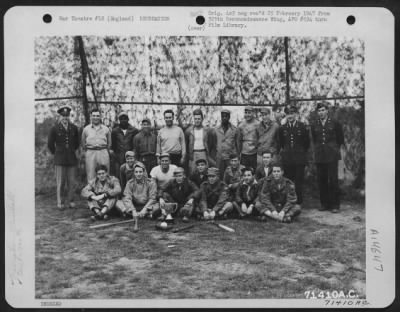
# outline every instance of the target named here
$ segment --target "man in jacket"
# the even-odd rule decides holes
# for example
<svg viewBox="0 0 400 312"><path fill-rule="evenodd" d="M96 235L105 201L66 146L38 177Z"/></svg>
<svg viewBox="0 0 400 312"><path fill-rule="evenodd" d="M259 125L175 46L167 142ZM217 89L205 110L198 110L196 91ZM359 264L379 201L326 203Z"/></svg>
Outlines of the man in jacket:
<svg viewBox="0 0 400 312"><path fill-rule="evenodd" d="M125 215L131 216L134 218L138 217L142 218L147 217L151 218L159 212L159 206L156 199L157 195L157 185L153 180L145 176L145 167L141 164L136 164L134 168L134 178L128 181L124 191L122 201L119 201L116 208Z"/></svg>
<svg viewBox="0 0 400 312"><path fill-rule="evenodd" d="M206 160L204 159L198 159L196 162L196 167L197 165L196 171L190 175L189 180L190 180L195 183L197 187L200 187L203 182L208 181L207 175L208 165Z"/></svg>
<svg viewBox="0 0 400 312"><path fill-rule="evenodd" d="M149 172L158 164L157 161L156 153L157 137L154 133L151 128L151 123L149 119L145 118L141 122L142 127L141 131L136 135L134 136L133 141L133 145L134 149L137 159L143 163L146 167L146 171Z"/></svg>
<svg viewBox="0 0 400 312"><path fill-rule="evenodd" d="M202 124L203 120L203 112L199 109L193 110L193 115L194 125L190 126L186 129L185 134L187 145L187 154L189 162L188 166L188 171L192 174L196 169L196 161L199 159L206 159L209 165L213 167L216 165L216 150L217 138L214 129L208 128L204 128Z"/></svg>
<svg viewBox="0 0 400 312"><path fill-rule="evenodd" d="M266 177L268 177L272 172L272 166L271 168L272 159L273 155L271 151L267 150L262 153L262 165L258 166L255 173L255 177L258 182L259 182Z"/></svg>
<svg viewBox="0 0 400 312"><path fill-rule="evenodd" d="M259 193L260 185L254 178L254 171L251 167L247 167L242 170L243 172L243 180L239 184L236 190L235 199L233 205L237 211L240 218L251 215L255 213L255 203Z"/></svg>
<svg viewBox="0 0 400 312"><path fill-rule="evenodd" d="M320 194L320 198L321 206L319 210L329 210L333 213L339 212L340 205L338 175L338 162L341 158L340 149L342 144L344 146L344 136L341 124L329 116L328 111L328 102L318 102L317 107L318 119L315 123L311 125L311 133L314 146L314 157L317 168L318 182Z"/></svg>
<svg viewBox="0 0 400 312"><path fill-rule="evenodd" d="M310 134L305 124L297 120L297 108L293 105L285 110L286 116L286 122L279 130L279 148L281 152L281 157L284 171L286 177L295 183L297 198L297 204L301 205L303 201L303 193L304 173L307 160L307 154L310 144Z"/></svg>
<svg viewBox="0 0 400 312"><path fill-rule="evenodd" d="M257 152L258 155L257 160L258 165L262 165L262 156L265 151L270 151L273 155L277 155L279 139L279 135L278 134L279 130L279 126L277 122L271 120L271 109L263 107L261 111L262 120L256 130L258 139Z"/></svg>
<svg viewBox="0 0 400 312"><path fill-rule="evenodd" d="M188 222L194 210L195 202L199 197L200 194L199 189L195 184L186 178L185 173L183 168L179 167L174 170L174 179L170 180L167 184L163 191L162 197L166 203L177 203L177 211L174 213L180 216L184 222Z"/></svg>
<svg viewBox="0 0 400 312"><path fill-rule="evenodd" d="M71 110L70 106L64 105L58 109L58 113L61 117L58 123L52 127L48 137L48 148L54 156L55 171L56 179L57 201L57 208L62 209L65 207L75 207L74 198L75 188L76 186L77 162L76 152L79 147L79 132L77 126L71 123L69 118ZM64 186L67 195L64 205L62 196L63 194L62 186Z"/></svg>
<svg viewBox="0 0 400 312"><path fill-rule="evenodd" d="M244 111L244 116L245 120L240 123L238 128L239 130L239 138L240 162L243 166L248 167L252 167L254 171L257 167L257 148L259 139L257 130L259 126L259 122L255 119L254 112L254 108L251 106L247 106Z"/></svg>
<svg viewBox="0 0 400 312"><path fill-rule="evenodd" d="M278 163L275 163L271 166L273 167L272 176L265 178L258 197L256 201L255 207L263 218L268 217L283 222L290 223L294 218L300 214L301 210L300 206L296 204L297 202L297 196L295 190L295 186L293 182L283 176L283 172L282 165Z"/></svg>
<svg viewBox="0 0 400 312"><path fill-rule="evenodd" d="M111 133L111 150L110 152L114 159L114 166L115 174L118 178L119 174L121 165L125 163L125 152L133 150L133 139L138 132L138 130L129 123L129 118L127 112L121 112L118 116L119 121L119 125L114 128Z"/></svg>
<svg viewBox="0 0 400 312"><path fill-rule="evenodd" d="M108 170L106 166L99 164L95 170L96 174L96 178L90 181L85 187L82 191L81 194L87 201L89 209L95 214L91 217L93 220L100 219L108 219L108 212L114 207L118 197L121 192L121 189L119 181L116 177L111 176L108 174Z"/></svg>
<svg viewBox="0 0 400 312"><path fill-rule="evenodd" d="M229 200L233 201L235 197L236 191L237 188L241 180L243 172L244 166L240 164L238 155L234 154L230 154L230 166L227 167L224 174L223 182L227 185L229 192Z"/></svg>
<svg viewBox="0 0 400 312"><path fill-rule="evenodd" d="M226 169L230 164L230 160L229 156L232 154L237 154L238 156L240 152L239 147L239 131L236 127L231 124L230 119L231 112L225 108L221 112L221 125L215 128L216 138L217 138L216 155L216 167L218 168L221 175L221 180Z"/></svg>
<svg viewBox="0 0 400 312"><path fill-rule="evenodd" d="M228 201L229 196L228 191L226 184L219 179L219 170L213 167L208 169L208 181L203 183L201 186L201 190L200 211L200 215L202 219L208 220L213 219L216 217L222 218L226 218L233 209L232 203Z"/></svg>

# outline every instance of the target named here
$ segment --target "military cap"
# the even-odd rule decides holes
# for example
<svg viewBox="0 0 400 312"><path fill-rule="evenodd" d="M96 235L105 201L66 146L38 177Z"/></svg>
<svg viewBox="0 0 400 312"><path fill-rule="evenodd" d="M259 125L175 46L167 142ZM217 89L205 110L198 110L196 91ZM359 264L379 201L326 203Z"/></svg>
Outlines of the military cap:
<svg viewBox="0 0 400 312"><path fill-rule="evenodd" d="M151 122L149 118L144 118L142 121L142 123L147 122L150 124L151 124Z"/></svg>
<svg viewBox="0 0 400 312"><path fill-rule="evenodd" d="M231 112L231 111L227 109L222 109L221 111L221 115L222 113L229 114L230 116Z"/></svg>
<svg viewBox="0 0 400 312"><path fill-rule="evenodd" d="M237 154L233 153L229 155L229 159L232 159L239 158L239 156Z"/></svg>
<svg viewBox="0 0 400 312"><path fill-rule="evenodd" d="M132 151L127 151L125 154L125 158L130 157L135 157L135 153Z"/></svg>
<svg viewBox="0 0 400 312"><path fill-rule="evenodd" d="M60 107L57 111L58 114L62 115L69 116L69 115L71 111L72 110L70 106L66 105L64 105Z"/></svg>
<svg viewBox="0 0 400 312"><path fill-rule="evenodd" d="M137 162L134 166L134 168L138 167L143 169L144 172L146 170L144 165L143 164L138 162L138 164Z"/></svg>
<svg viewBox="0 0 400 312"><path fill-rule="evenodd" d="M175 175L181 173L183 173L184 175L185 171L182 167L178 167L174 170L173 174Z"/></svg>
<svg viewBox="0 0 400 312"><path fill-rule="evenodd" d="M203 163L207 164L207 160L205 159L204 159L200 158L202 159L197 159L195 162L196 166L197 165L200 163L205 162Z"/></svg>
<svg viewBox="0 0 400 312"><path fill-rule="evenodd" d="M254 107L249 105L250 106L246 106L244 110L247 111L254 111Z"/></svg>
<svg viewBox="0 0 400 312"><path fill-rule="evenodd" d="M214 167L210 167L212 168L208 168L207 175L208 176L218 176L219 174L219 169Z"/></svg>
<svg viewBox="0 0 400 312"><path fill-rule="evenodd" d="M271 112L271 110L270 109L266 107L262 107L260 111L262 113L266 114L270 114Z"/></svg>
<svg viewBox="0 0 400 312"><path fill-rule="evenodd" d="M161 154L159 157L160 159L166 157L170 158L170 154L166 152L162 153Z"/></svg>
<svg viewBox="0 0 400 312"><path fill-rule="evenodd" d="M323 107L327 109L329 108L329 106L328 102L318 102L317 105L317 110L318 110Z"/></svg>
<svg viewBox="0 0 400 312"><path fill-rule="evenodd" d="M119 120L122 116L125 116L129 118L128 113L124 111L121 111L118 116Z"/></svg>

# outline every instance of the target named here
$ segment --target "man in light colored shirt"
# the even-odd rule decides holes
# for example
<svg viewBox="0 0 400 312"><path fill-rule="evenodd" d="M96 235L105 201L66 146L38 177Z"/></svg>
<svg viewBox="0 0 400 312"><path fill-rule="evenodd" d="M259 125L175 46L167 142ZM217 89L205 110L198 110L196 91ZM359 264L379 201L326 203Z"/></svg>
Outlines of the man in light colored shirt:
<svg viewBox="0 0 400 312"><path fill-rule="evenodd" d="M169 153L172 164L179 166L184 164L186 156L186 145L185 138L183 130L179 127L173 124L174 114L173 110L165 110L164 113L164 118L166 126L160 129L157 138L156 156L160 157L159 156L164 153Z"/></svg>
<svg viewBox="0 0 400 312"><path fill-rule="evenodd" d="M240 144L239 149L241 154L240 156L241 164L246 167L252 167L254 171L257 166L257 147L259 138L258 136L257 129L260 123L255 119L254 112L254 108L248 105L245 109L244 114L245 120L239 124L239 137L240 135L239 144Z"/></svg>
<svg viewBox="0 0 400 312"><path fill-rule="evenodd" d="M210 128L204 128L202 124L203 120L203 113L199 108L193 111L194 126L191 126L185 131L186 141L188 145L187 150L189 162L189 167L188 169L190 174L196 171L196 161L200 159L205 159L210 166L214 167L216 164L215 157L216 159L216 148L217 140L216 135L214 130Z"/></svg>
<svg viewBox="0 0 400 312"><path fill-rule="evenodd" d="M99 109L93 109L91 113L91 123L83 129L81 141L82 147L85 152L85 164L86 168L87 180L89 181L95 178L96 176L95 168L99 165L102 164L106 166L109 173L110 163L109 151L111 147L111 132L107 126L101 124L101 117Z"/></svg>

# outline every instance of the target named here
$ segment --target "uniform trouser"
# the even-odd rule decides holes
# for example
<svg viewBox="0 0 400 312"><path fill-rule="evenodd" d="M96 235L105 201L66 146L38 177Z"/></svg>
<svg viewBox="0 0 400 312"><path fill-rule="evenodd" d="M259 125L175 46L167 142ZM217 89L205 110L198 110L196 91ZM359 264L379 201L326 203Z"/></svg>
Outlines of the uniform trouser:
<svg viewBox="0 0 400 312"><path fill-rule="evenodd" d="M177 211L172 215L177 216L184 217L184 216L189 218L190 217L191 217L195 209L195 202L193 202L193 204L186 203L182 205L183 204L179 205L178 203L174 203L178 205L178 208ZM173 202L168 202L171 203Z"/></svg>
<svg viewBox="0 0 400 312"><path fill-rule="evenodd" d="M340 207L339 189L338 176L338 161L327 163L316 163L317 168L318 182L320 194L320 201L322 206L326 209L339 209Z"/></svg>
<svg viewBox="0 0 400 312"><path fill-rule="evenodd" d="M89 200L88 202L88 206L90 210L97 209L103 210L101 209L106 208L106 213L110 211L115 205L117 200L114 198L109 198L105 200L98 200L100 201L93 200Z"/></svg>
<svg viewBox="0 0 400 312"><path fill-rule="evenodd" d="M241 209L242 204L240 204L235 201L233 201L232 204L233 204L233 208L236 210L239 215L242 215L243 213ZM258 214L258 212L254 205L251 215L253 216ZM246 203L245 203L247 208L251 205Z"/></svg>
<svg viewBox="0 0 400 312"><path fill-rule="evenodd" d="M301 207L299 205L295 205L293 204L285 214L285 216L293 218L299 215L301 211ZM266 206L259 202L256 202L255 207L258 212L262 215L264 215L267 210ZM277 211L279 212L278 209Z"/></svg>
<svg viewBox="0 0 400 312"><path fill-rule="evenodd" d="M241 156L241 160L240 162L243 166L247 167L251 167L255 171L257 167L257 154L249 155L243 154Z"/></svg>
<svg viewBox="0 0 400 312"><path fill-rule="evenodd" d="M171 164L173 164L179 167L183 166L182 165L181 162L182 154L180 153L178 154L170 154L170 158Z"/></svg>
<svg viewBox="0 0 400 312"><path fill-rule="evenodd" d="M220 179L223 179L224 173L226 169L230 164L230 160L228 159L222 159L218 157L217 156L216 163L218 170L219 168L220 175Z"/></svg>
<svg viewBox="0 0 400 312"><path fill-rule="evenodd" d="M284 175L293 182L295 183L295 189L297 197L297 204L302 204L303 200L303 193L304 175L305 165L286 165L285 163L284 168Z"/></svg>
<svg viewBox="0 0 400 312"><path fill-rule="evenodd" d="M87 150L85 153L85 164L86 168L87 180L89 181L95 178L96 174L95 169L97 165L102 164L106 166L109 173L110 165L110 160L109 153L107 149L104 149L100 150Z"/></svg>
<svg viewBox="0 0 400 312"><path fill-rule="evenodd" d="M154 154L151 154L147 155L141 156L137 159L140 161L145 165L146 170L148 173L149 174L153 168L157 166L157 158Z"/></svg>
<svg viewBox="0 0 400 312"><path fill-rule="evenodd" d="M232 202L227 201L223 206L223 207L216 212L217 217L218 216L222 210L224 215L227 215L231 213L234 209ZM196 211L197 214L203 215L203 211L206 210L206 209L199 207L198 208ZM212 207L209 208L212 209Z"/></svg>
<svg viewBox="0 0 400 312"><path fill-rule="evenodd" d="M74 196L76 184L76 173L77 167L76 165L70 166L66 166L56 165L55 168L56 181L57 191L57 204L60 205L62 204L62 196L65 191L67 194L67 198L66 202L68 203L74 200Z"/></svg>
<svg viewBox="0 0 400 312"><path fill-rule="evenodd" d="M188 170L190 175L191 174L194 173L196 169L196 161L200 159L204 159L204 160L208 161L207 154L205 150L203 151L195 151L193 152L193 156L191 160L189 160Z"/></svg>
<svg viewBox="0 0 400 312"><path fill-rule="evenodd" d="M128 209L122 200L118 200L115 206L118 211L122 213L130 213L135 217L137 217L139 211L140 212L142 210L145 205L141 205L132 203L133 210L132 208ZM160 204L156 203L152 205L151 205L148 210L148 214L152 214L153 215L159 211L159 205Z"/></svg>

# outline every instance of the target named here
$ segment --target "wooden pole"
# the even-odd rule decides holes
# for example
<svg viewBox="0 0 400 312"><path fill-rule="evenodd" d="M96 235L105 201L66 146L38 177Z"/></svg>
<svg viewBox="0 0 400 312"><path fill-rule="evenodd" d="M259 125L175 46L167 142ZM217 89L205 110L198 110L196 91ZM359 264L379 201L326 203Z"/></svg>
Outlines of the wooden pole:
<svg viewBox="0 0 400 312"><path fill-rule="evenodd" d="M85 125L88 125L90 122L90 116L89 111L87 94L86 89L86 78L87 74L86 70L84 53L83 46L83 41L81 36L77 36L76 39L78 43L79 47L79 53L81 62L82 80L82 91L83 105L83 109L85 117Z"/></svg>
<svg viewBox="0 0 400 312"><path fill-rule="evenodd" d="M290 68L288 50L288 37L284 37L285 55L285 59L286 69L285 67L286 75L286 104L289 105L290 103Z"/></svg>

